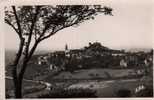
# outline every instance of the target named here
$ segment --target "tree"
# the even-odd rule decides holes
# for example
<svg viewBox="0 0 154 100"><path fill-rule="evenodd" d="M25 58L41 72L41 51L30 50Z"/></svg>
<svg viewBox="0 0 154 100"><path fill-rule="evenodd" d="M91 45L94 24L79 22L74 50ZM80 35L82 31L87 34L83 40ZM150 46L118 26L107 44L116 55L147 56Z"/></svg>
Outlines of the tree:
<svg viewBox="0 0 154 100"><path fill-rule="evenodd" d="M13 64L11 66L13 67L12 74L14 83L15 91L15 97L17 98L21 98L22 96L22 83L23 77L29 61L36 49L39 43L44 40L52 36L61 30L71 26L78 25L83 22L90 19L94 19L95 16L100 13L104 13L106 15L112 15L112 8L107 7L103 7L99 5L67 5L45 6L39 5L41 6L16 6L6 7L5 12L5 22L14 29L18 36L20 41L19 48L17 52L16 57L14 60Z"/></svg>

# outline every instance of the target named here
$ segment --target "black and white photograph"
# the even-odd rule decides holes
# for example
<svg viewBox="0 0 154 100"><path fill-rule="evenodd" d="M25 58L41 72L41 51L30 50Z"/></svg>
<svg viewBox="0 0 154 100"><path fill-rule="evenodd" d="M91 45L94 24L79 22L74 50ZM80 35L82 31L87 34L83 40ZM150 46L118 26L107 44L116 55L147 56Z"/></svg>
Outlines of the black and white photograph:
<svg viewBox="0 0 154 100"><path fill-rule="evenodd" d="M110 0L110 1L98 4L57 4L36 4L26 5L22 4L16 5L6 5L4 8L3 28L4 40L4 49L5 57L4 62L5 72L5 99L30 99L34 98L41 99L49 98L47 99L61 98L65 99L86 98L153 98L153 43L153 3L149 0L141 0L141 2L137 0Z"/></svg>

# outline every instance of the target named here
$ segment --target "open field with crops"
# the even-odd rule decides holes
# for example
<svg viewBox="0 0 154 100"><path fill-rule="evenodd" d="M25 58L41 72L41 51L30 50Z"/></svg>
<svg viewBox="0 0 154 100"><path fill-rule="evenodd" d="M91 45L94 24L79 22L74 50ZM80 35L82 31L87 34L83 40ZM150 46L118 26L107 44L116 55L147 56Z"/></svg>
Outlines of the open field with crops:
<svg viewBox="0 0 154 100"><path fill-rule="evenodd" d="M139 76L136 77L134 69L89 69L87 70L78 70L73 72L75 73L65 72L67 71L62 72L55 76L51 76L49 75L45 77L44 81L49 83L52 84L52 89L56 89L57 91L61 91L61 89L84 89L89 89L95 91L95 95L98 97L115 97L117 96L117 92L122 89L126 89L131 91L131 94L134 94L135 90L136 87L138 86L146 83L146 81L141 80L142 78L143 77ZM47 87L37 81L25 81L27 80L23 81L23 92L26 98L27 97L37 97L44 94L48 94L50 92L45 89ZM12 80L8 79L6 79L6 89L8 90L12 90L13 88L13 84Z"/></svg>

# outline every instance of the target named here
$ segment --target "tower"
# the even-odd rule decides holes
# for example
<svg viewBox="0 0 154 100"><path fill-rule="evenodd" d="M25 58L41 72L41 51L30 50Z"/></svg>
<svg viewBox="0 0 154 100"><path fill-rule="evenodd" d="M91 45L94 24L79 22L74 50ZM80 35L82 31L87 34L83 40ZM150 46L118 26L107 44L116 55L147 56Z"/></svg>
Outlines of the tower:
<svg viewBox="0 0 154 100"><path fill-rule="evenodd" d="M69 54L70 51L68 49L68 45L66 43L65 48L65 55L66 57L70 57L70 52Z"/></svg>
<svg viewBox="0 0 154 100"><path fill-rule="evenodd" d="M65 51L68 51L68 45L66 43L65 47Z"/></svg>

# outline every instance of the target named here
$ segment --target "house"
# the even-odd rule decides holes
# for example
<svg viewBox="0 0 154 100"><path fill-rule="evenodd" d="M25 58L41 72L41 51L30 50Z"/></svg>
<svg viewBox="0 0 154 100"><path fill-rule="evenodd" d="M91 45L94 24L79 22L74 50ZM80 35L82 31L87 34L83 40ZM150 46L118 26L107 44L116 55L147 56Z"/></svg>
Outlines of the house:
<svg viewBox="0 0 154 100"><path fill-rule="evenodd" d="M121 59L120 62L120 66L126 68L127 66L127 62L123 59Z"/></svg>
<svg viewBox="0 0 154 100"><path fill-rule="evenodd" d="M45 56L41 56L39 57L38 58L38 65L40 65L47 64L48 60L47 62L47 57Z"/></svg>
<svg viewBox="0 0 154 100"><path fill-rule="evenodd" d="M141 75L145 73L145 70L143 69L139 69L136 71L137 75Z"/></svg>
<svg viewBox="0 0 154 100"><path fill-rule="evenodd" d="M124 56L126 54L120 53L113 53L110 55L115 56Z"/></svg>
<svg viewBox="0 0 154 100"><path fill-rule="evenodd" d="M49 67L50 70L53 70L54 69L54 65L52 64L50 64Z"/></svg>
<svg viewBox="0 0 154 100"><path fill-rule="evenodd" d="M57 66L53 64L50 64L49 67L50 70L58 71L60 68L63 69L63 66L62 68Z"/></svg>

